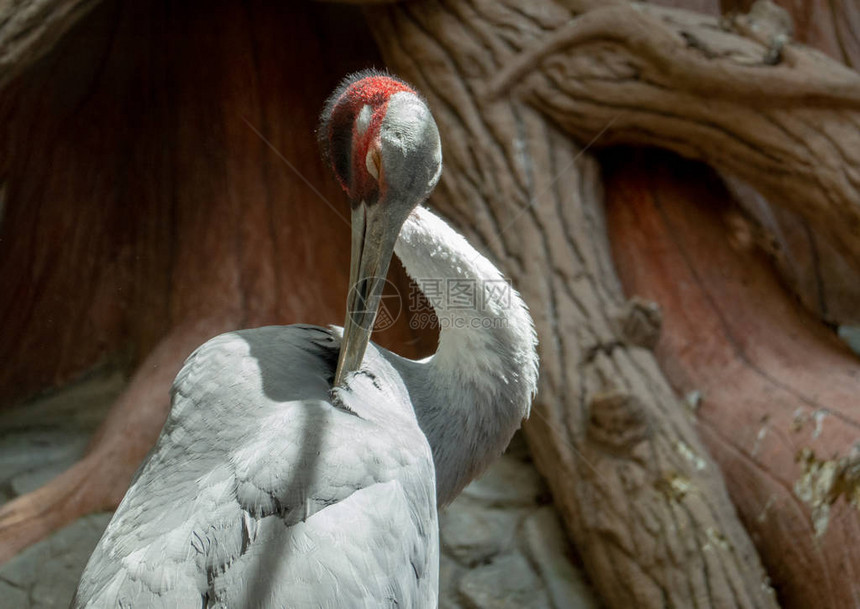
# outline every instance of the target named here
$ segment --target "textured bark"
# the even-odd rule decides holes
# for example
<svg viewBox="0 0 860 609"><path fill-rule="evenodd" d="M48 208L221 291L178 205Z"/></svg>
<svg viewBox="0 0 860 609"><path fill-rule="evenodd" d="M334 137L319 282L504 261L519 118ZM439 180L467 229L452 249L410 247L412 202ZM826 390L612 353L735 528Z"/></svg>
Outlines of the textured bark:
<svg viewBox="0 0 860 609"><path fill-rule="evenodd" d="M787 608L853 609L860 601L860 545L849 540L860 540L860 446L854 446L860 436L860 363L828 329L811 317L778 282L767 259L754 240L754 229L710 169L650 149L634 155L611 154L606 179L611 244L626 292L660 302L665 322L655 354L678 394L698 396L695 410L703 439L725 473L729 491L761 554L778 595Z"/></svg>
<svg viewBox="0 0 860 609"><path fill-rule="evenodd" d="M773 261L784 283L816 317L832 325L859 325L860 319L860 271L850 266L845 258L832 242L812 227L806 218L787 208L771 205L761 194L744 182L725 176L727 184L734 198L741 203L744 213L752 220L751 235L761 249L766 252Z"/></svg>
<svg viewBox="0 0 860 609"><path fill-rule="evenodd" d="M707 171L664 155L640 155L622 160L613 156L614 169L607 178L611 241L626 292L660 301L666 321L657 359L678 393L700 395L700 428L706 444L724 471L732 498L754 539L777 592L787 607L856 608L860 603L857 543L860 536L860 401L860 364L828 331L796 306L795 301L776 284L763 254L775 261L785 286L798 295L809 312L832 323L857 323L860 315L860 274L804 216L769 202L747 185L723 174L743 209L732 206L722 186ZM779 4L793 17L795 39L808 42L849 65L857 66L860 5L855 3L781 0ZM856 137L856 129L840 134L846 140Z"/></svg>
<svg viewBox="0 0 860 609"><path fill-rule="evenodd" d="M526 95L586 141L615 118L600 141L654 144L709 163L729 175L741 186L735 191L761 225L763 238L788 284L812 311L831 323L857 323L860 274L857 256L860 242L850 235L860 233L857 223L858 182L857 74L792 44L789 14L760 9L769 5L762 2L754 15L734 15L721 21L664 9L615 7L588 13L549 42L518 60L523 68L541 62L543 78L533 77ZM801 34L822 42L819 25L831 22L846 37L860 17L857 7L842 6L841 12L830 15L819 3L784 4L817 25L798 27ZM761 195L780 204L780 210L761 204ZM545 62L540 58L554 49L561 51ZM843 45L847 59L852 45ZM516 64L507 70L521 73ZM808 16L802 6L814 9Z"/></svg>
<svg viewBox="0 0 860 609"><path fill-rule="evenodd" d="M761 195L802 215L813 228L835 243L853 269L860 269L860 201L860 74L804 47L789 44L779 48L776 35L752 36L758 30L741 18L728 29L713 18L659 7L622 4L588 11L508 61L489 89L491 95L512 94L527 100L584 142L603 132L601 142L656 145L705 162L752 185Z"/></svg>
<svg viewBox="0 0 860 609"><path fill-rule="evenodd" d="M794 38L821 50L828 55L855 69L860 66L860 5L854 0L775 0L776 4L783 8L790 16L794 24ZM727 13L738 12L745 13L753 6L754 0L722 0L722 10Z"/></svg>
<svg viewBox="0 0 860 609"><path fill-rule="evenodd" d="M822 236L805 218L783 207L769 205L762 196L747 185L730 180L733 194L758 224L759 241L774 260L786 284L816 316L833 324L860 324L860 270L851 267L826 236ZM855 69L860 65L860 3L838 0L776 0L793 22L793 39L813 46ZM747 11L750 2L726 0L724 6L727 11Z"/></svg>
<svg viewBox="0 0 860 609"><path fill-rule="evenodd" d="M644 301L625 302L612 267L602 206L601 184L597 162L518 96L489 95L496 78L527 49L539 48L571 19L570 11L552 2L476 2L412 3L371 11L369 20L389 66L416 84L428 98L441 129L446 170L432 203L505 267L531 307L541 339L542 378L538 402L525 430L539 467L547 477L570 532L603 599L612 607L772 607L776 604L751 541L739 523L718 470L695 435L691 418L674 396L647 347L653 344L660 316ZM611 109L603 116L590 116L589 127L612 120Z"/></svg>
<svg viewBox="0 0 860 609"><path fill-rule="evenodd" d="M733 197L741 204L746 215L753 219L752 235L761 248L772 258L784 283L816 317L834 325L860 324L860 270L852 267L831 241L820 233L801 215L783 206L773 206L750 185L735 177L724 173L723 177L729 186ZM757 0L726 0L721 4L719 0L649 0L654 4L686 9L717 16L724 10L723 26L740 25L743 30L769 46L768 52L781 48L791 40L813 46L854 69L860 60L860 3L837 0Z"/></svg>

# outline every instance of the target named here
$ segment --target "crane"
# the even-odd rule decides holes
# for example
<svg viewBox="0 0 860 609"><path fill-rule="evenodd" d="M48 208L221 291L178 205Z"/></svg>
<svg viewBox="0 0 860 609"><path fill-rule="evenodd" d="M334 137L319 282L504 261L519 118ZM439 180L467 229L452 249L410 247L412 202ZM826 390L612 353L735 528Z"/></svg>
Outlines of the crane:
<svg viewBox="0 0 860 609"><path fill-rule="evenodd" d="M365 71L347 77L326 103L318 134L324 157L351 201L352 239L348 309L343 330L305 325L274 326L230 332L212 339L191 354L173 383L171 411L158 441L141 466L85 568L72 604L73 609L114 607L157 608L213 607L222 608L436 607L439 553L437 508L448 503L502 451L529 411L538 381L537 341L528 309L497 268L446 223L423 206L440 177L442 168L440 136L426 102L406 83L382 72ZM473 283L476 299L453 302L443 290L426 293L441 323L436 354L418 362L403 358L369 342L391 255L395 252L412 278Z"/></svg>

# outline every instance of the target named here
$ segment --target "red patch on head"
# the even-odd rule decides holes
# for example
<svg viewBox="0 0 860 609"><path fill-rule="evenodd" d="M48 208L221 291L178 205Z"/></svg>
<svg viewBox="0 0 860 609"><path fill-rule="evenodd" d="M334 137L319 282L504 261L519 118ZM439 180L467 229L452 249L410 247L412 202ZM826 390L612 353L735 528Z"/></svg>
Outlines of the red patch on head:
<svg viewBox="0 0 860 609"><path fill-rule="evenodd" d="M389 98L396 93L403 92L416 93L402 81L386 76L381 75L366 77L350 84L335 102L329 127L329 141L336 130L352 128L352 141L350 158L353 164L352 185L345 183L344 176L336 172L342 187L350 196L356 199L364 198L375 186L375 181L369 176L365 167L365 159L371 144L378 138L380 126L387 110ZM369 125L362 135L357 132L356 120L362 108L367 105L371 107L371 117Z"/></svg>

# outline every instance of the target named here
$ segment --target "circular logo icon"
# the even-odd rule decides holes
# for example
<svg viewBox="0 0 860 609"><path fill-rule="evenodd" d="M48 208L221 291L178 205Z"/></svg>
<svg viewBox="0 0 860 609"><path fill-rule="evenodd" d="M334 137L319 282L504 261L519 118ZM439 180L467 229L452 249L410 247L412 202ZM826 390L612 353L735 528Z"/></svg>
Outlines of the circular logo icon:
<svg viewBox="0 0 860 609"><path fill-rule="evenodd" d="M372 331L383 331L393 326L402 312L402 302L399 292L393 283L384 278L370 277L363 280L374 286L382 281L382 293ZM360 284L357 284L351 287L348 302L355 304L348 312L353 322L359 325L369 312L365 309L366 303L358 294L353 294Z"/></svg>

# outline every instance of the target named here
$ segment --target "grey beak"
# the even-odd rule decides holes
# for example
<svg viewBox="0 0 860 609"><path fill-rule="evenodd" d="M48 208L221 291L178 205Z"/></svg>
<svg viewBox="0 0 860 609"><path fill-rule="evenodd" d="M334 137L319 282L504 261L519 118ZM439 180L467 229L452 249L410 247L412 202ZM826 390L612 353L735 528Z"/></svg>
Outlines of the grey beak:
<svg viewBox="0 0 860 609"><path fill-rule="evenodd" d="M352 210L352 242L350 266L350 288L347 300L347 310L340 353L334 382L335 386L342 384L346 375L359 369L372 333L387 273L400 227L392 225L382 211L383 205L368 206L362 202Z"/></svg>

